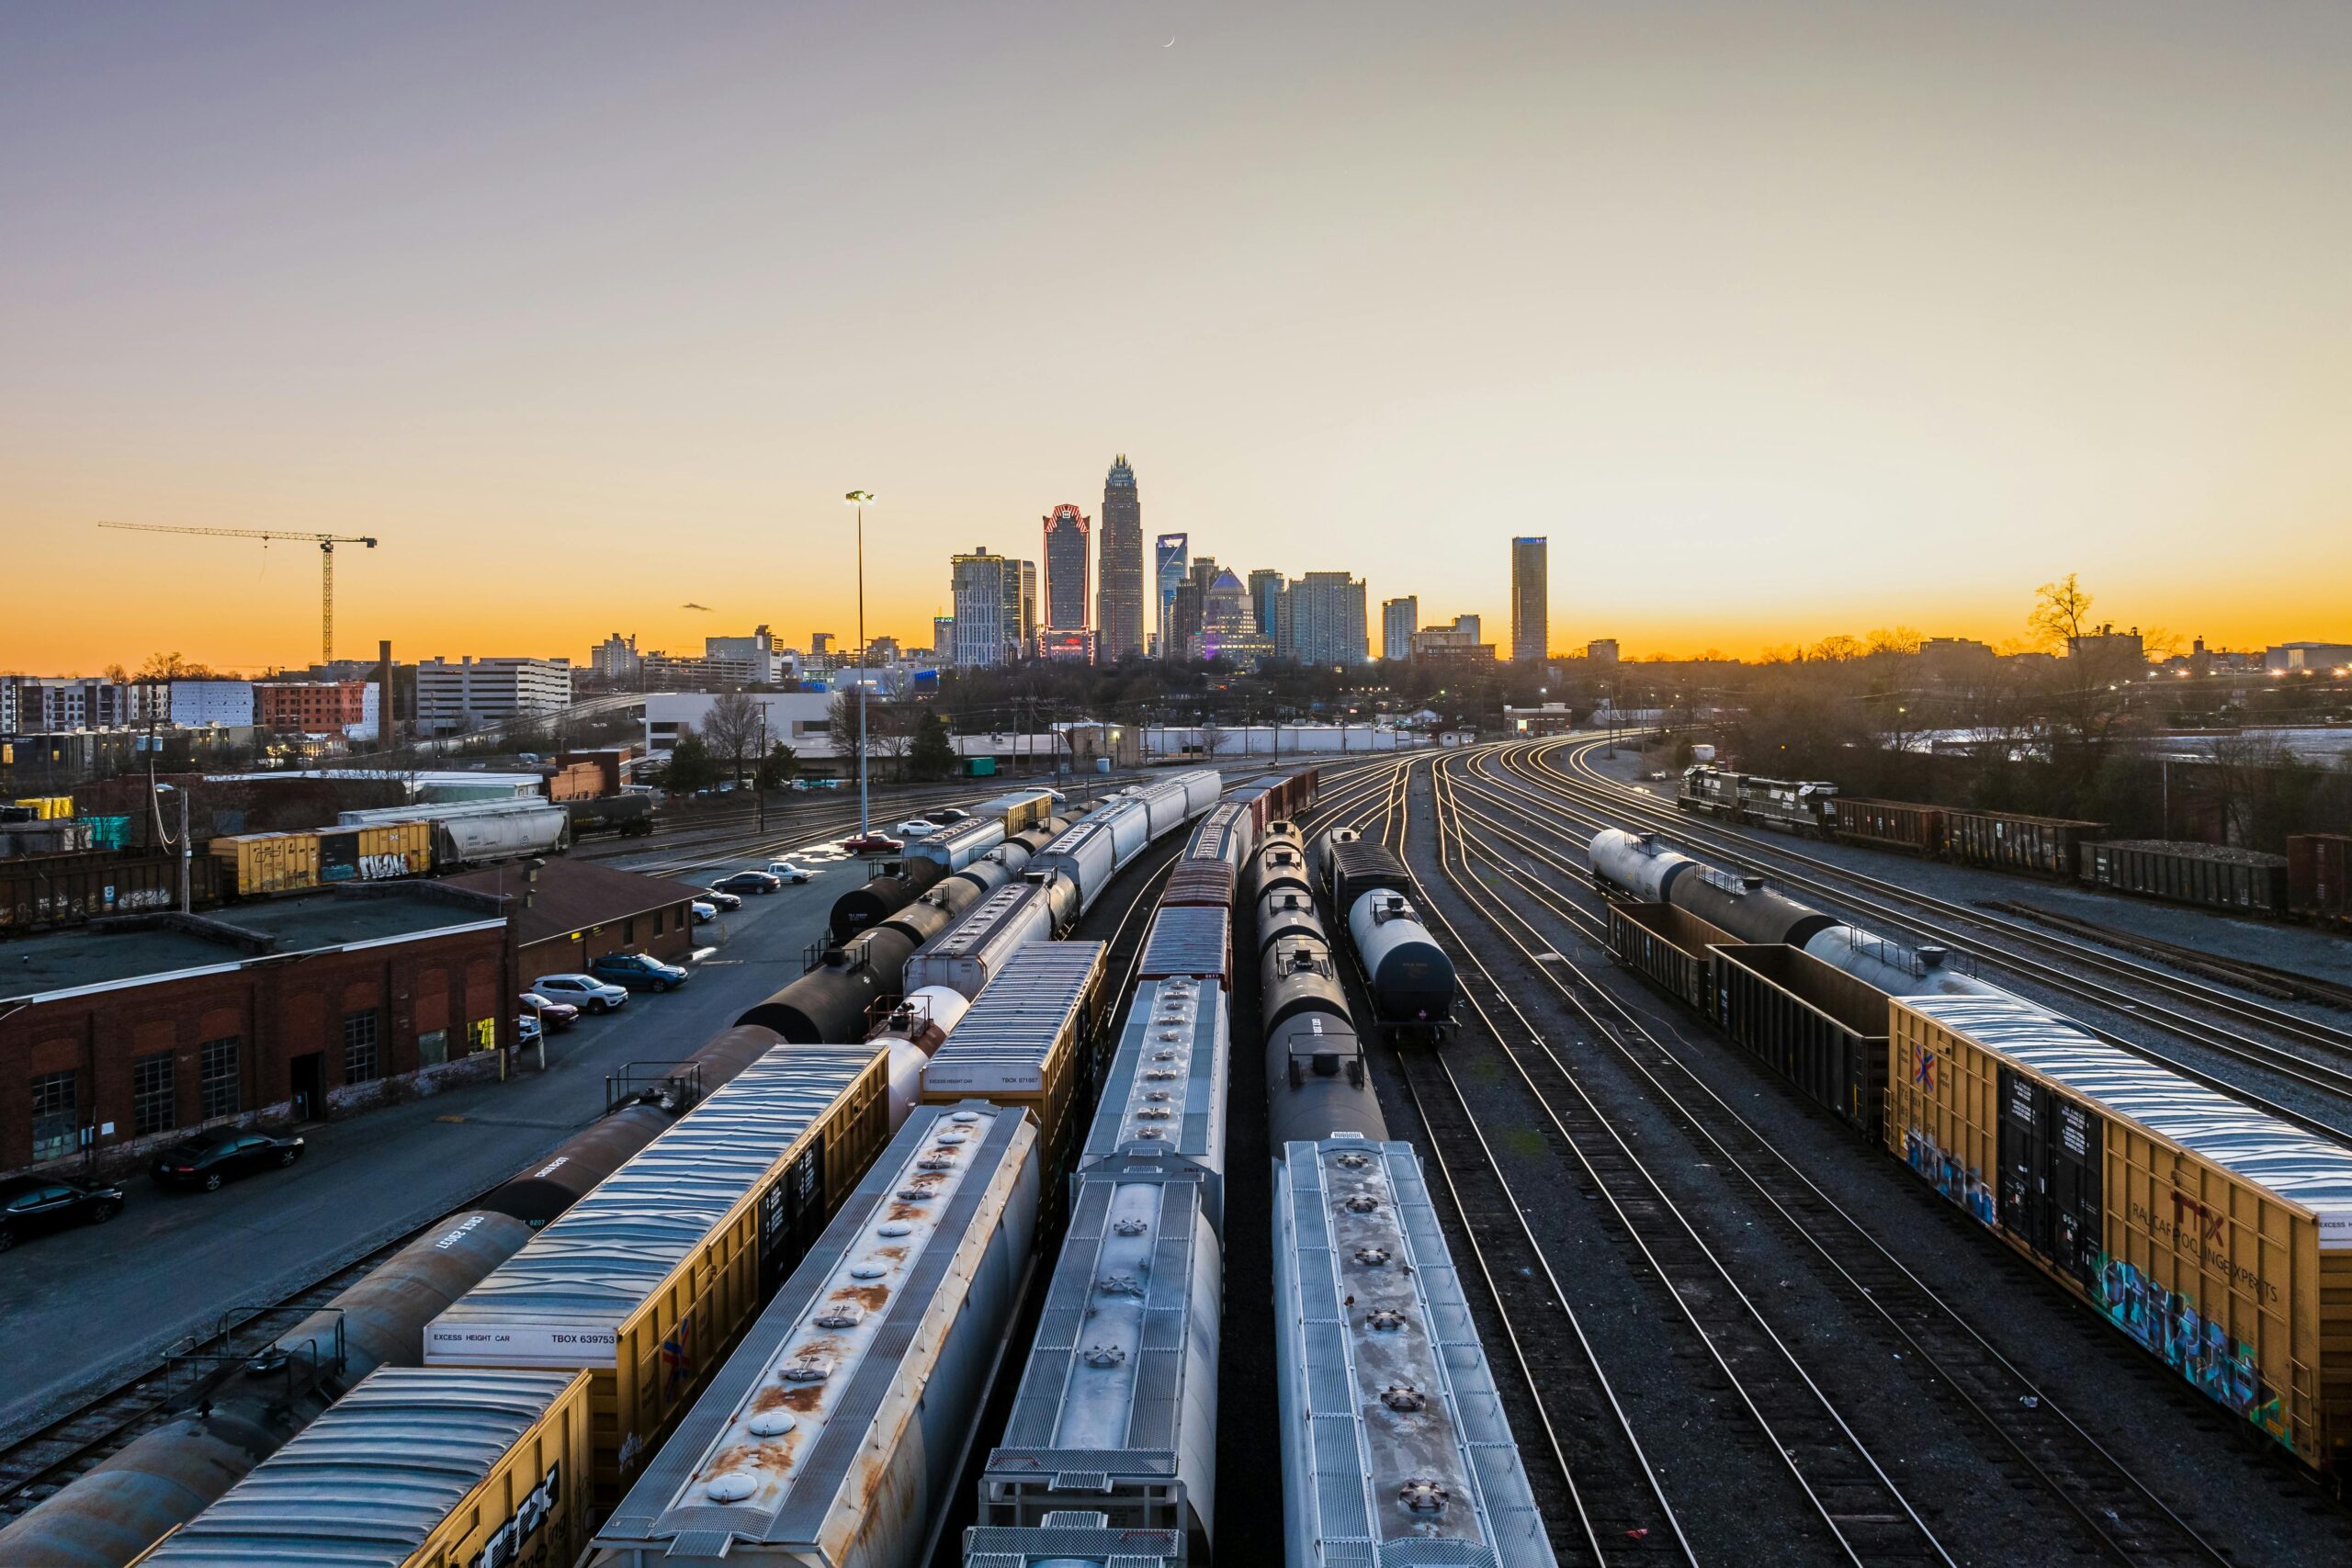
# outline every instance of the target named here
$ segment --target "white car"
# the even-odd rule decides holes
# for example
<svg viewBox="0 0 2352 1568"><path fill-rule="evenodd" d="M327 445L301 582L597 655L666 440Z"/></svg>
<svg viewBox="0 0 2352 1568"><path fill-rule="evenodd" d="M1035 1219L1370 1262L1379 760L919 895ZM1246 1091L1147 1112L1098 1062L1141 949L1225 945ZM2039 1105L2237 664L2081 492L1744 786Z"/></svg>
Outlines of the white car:
<svg viewBox="0 0 2352 1568"><path fill-rule="evenodd" d="M891 830L895 835L909 840L928 837L942 830L941 824L925 818L916 818L900 822Z"/></svg>
<svg viewBox="0 0 2352 1568"><path fill-rule="evenodd" d="M618 1009L627 1003L630 993L626 988L586 974L572 973L544 976L534 981L531 989L541 996L579 1007L582 1012L600 1014Z"/></svg>
<svg viewBox="0 0 2352 1568"><path fill-rule="evenodd" d="M698 924L709 922L718 919L718 910L716 905L705 900L695 900L690 905L694 921Z"/></svg>
<svg viewBox="0 0 2352 1568"><path fill-rule="evenodd" d="M786 860L770 862L765 869L769 874L789 884L804 884L809 882L816 873Z"/></svg>

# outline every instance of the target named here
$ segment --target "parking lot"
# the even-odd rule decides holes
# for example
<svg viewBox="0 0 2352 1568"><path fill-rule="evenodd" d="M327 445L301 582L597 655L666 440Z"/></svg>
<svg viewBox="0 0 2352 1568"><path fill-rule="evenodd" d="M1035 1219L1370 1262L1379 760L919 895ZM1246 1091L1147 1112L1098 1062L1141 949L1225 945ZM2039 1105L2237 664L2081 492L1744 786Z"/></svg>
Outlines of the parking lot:
<svg viewBox="0 0 2352 1568"><path fill-rule="evenodd" d="M800 972L802 951L823 935L831 900L865 877L863 860L808 858L811 882L745 899L742 908L703 928L692 981L670 995L638 994L619 1011L549 1035L545 1073L526 1052L509 1082L470 1085L304 1131L309 1147L297 1165L234 1180L216 1193L165 1191L142 1176L130 1181L128 1207L110 1224L28 1239L0 1260L0 1314L11 1330L0 1342L0 1435L15 1435L61 1413L238 1307L271 1303L393 1238L461 1205L534 1160L604 1111L606 1076L631 1062L674 1061ZM723 862L694 883L767 862L764 856Z"/></svg>

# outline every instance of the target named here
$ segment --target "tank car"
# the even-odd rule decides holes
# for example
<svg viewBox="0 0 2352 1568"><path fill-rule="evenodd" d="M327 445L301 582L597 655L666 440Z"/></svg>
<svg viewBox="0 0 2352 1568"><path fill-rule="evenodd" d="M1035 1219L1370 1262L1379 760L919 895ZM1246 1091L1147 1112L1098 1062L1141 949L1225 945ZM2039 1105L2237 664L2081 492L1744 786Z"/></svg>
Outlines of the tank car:
<svg viewBox="0 0 2352 1568"><path fill-rule="evenodd" d="M1328 942L1328 931L1312 897L1298 889L1286 887L1269 892L1257 901L1257 950L1261 954L1276 941L1287 936L1306 936Z"/></svg>
<svg viewBox="0 0 2352 1568"><path fill-rule="evenodd" d="M1802 946L1816 933L1838 923L1833 917L1802 904L1768 887L1763 877L1726 873L1702 866L1697 873L1679 875L1671 883L1668 901L1746 942Z"/></svg>
<svg viewBox="0 0 2352 1568"><path fill-rule="evenodd" d="M943 867L930 861L910 861L898 872L880 874L837 898L831 910L830 931L836 944L849 940L859 932L877 924L933 886L944 874Z"/></svg>
<svg viewBox="0 0 2352 1568"><path fill-rule="evenodd" d="M1420 1031L1437 1041L1444 1038L1459 987L1454 964L1434 940L1411 903L1400 893L1379 888L1359 897L1349 915L1350 936L1365 977L1378 1023L1392 1033Z"/></svg>
<svg viewBox="0 0 2352 1568"><path fill-rule="evenodd" d="M787 1043L842 1043L862 1040L871 1008L883 996L897 992L915 944L901 932L878 927L825 953L818 964L740 1016L737 1024L772 1029Z"/></svg>
<svg viewBox="0 0 2352 1568"><path fill-rule="evenodd" d="M1645 903L1667 903L1674 881L1700 863L1663 845L1656 834L1637 834L1608 828L1593 835L1588 849L1589 861L1597 882Z"/></svg>
<svg viewBox="0 0 2352 1568"><path fill-rule="evenodd" d="M1270 836L1252 858L1243 891L1254 899L1279 888L1292 888L1306 894L1313 890L1303 844L1273 839Z"/></svg>
<svg viewBox="0 0 2352 1568"><path fill-rule="evenodd" d="M1349 1018L1320 1010L1298 1013L1266 1031L1265 1043L1270 1145L1278 1152L1286 1142L1351 1134L1373 1139L1387 1137L1385 1121L1368 1075L1360 1037Z"/></svg>
<svg viewBox="0 0 2352 1568"><path fill-rule="evenodd" d="M1261 964L1262 1027L1270 1032L1291 1018L1306 1012L1323 1012L1345 1020L1352 1016L1328 943L1307 936L1283 937L1265 949Z"/></svg>

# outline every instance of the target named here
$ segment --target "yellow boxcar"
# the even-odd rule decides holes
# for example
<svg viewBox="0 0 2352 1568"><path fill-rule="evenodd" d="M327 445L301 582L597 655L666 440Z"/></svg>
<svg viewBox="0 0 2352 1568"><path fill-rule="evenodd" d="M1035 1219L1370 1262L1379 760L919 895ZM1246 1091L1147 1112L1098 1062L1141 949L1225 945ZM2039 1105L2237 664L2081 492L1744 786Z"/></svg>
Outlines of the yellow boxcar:
<svg viewBox="0 0 2352 1568"><path fill-rule="evenodd" d="M433 824L418 821L274 833L220 836L210 841L209 852L232 876L234 895L249 897L424 874L433 868Z"/></svg>
<svg viewBox="0 0 2352 1568"><path fill-rule="evenodd" d="M870 1046L779 1046L744 1070L565 1213L426 1327L423 1350L426 1364L576 1369L589 1371L598 1506L608 1506L719 1366L739 1335L784 1280L888 1139L888 1053Z"/></svg>
<svg viewBox="0 0 2352 1568"><path fill-rule="evenodd" d="M2352 1437L2352 1151L2105 1043L2066 1021L2016 998L1958 996L1892 998L1884 1142L1917 1172L2187 1379L2319 1471L2341 1474Z"/></svg>
<svg viewBox="0 0 2352 1568"><path fill-rule="evenodd" d="M133 1568L247 1568L257 1562L379 1562L406 1568L475 1568L483 1563L571 1563L587 1543L590 1502L580 1482L591 1461L588 1373L390 1367L374 1372L203 1512L135 1560Z"/></svg>
<svg viewBox="0 0 2352 1568"><path fill-rule="evenodd" d="M53 820L70 818L74 815L74 805L72 795L52 796L19 797L14 801L14 806L32 811L37 820Z"/></svg>

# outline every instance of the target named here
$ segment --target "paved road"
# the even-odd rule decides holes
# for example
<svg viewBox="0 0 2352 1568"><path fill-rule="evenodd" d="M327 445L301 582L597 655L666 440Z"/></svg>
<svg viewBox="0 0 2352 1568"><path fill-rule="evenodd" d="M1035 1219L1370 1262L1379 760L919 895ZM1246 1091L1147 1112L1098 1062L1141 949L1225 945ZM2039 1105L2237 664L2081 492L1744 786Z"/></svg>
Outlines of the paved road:
<svg viewBox="0 0 2352 1568"><path fill-rule="evenodd" d="M630 1060L676 1060L729 1024L741 1010L799 973L802 949L821 934L832 899L864 877L861 862L827 866L811 884L746 900L744 909L726 916L692 983L668 996L639 995L622 1011L551 1038L547 1072L526 1069L510 1082L469 1086L311 1130L306 1157L291 1169L254 1176L211 1194L169 1192L134 1181L128 1208L112 1224L30 1240L0 1261L0 1438L40 1424L153 1360L170 1345L237 1306L276 1301L391 1239L458 1208L540 1156L605 1109L605 1075Z"/></svg>

